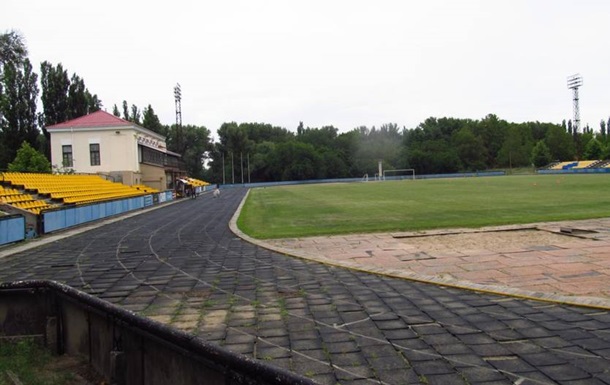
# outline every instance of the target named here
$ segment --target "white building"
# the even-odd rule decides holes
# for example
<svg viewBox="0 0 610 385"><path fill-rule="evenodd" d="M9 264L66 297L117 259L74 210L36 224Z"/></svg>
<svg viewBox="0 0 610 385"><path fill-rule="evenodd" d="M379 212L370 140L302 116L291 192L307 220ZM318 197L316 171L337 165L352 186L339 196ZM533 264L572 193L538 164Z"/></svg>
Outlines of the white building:
<svg viewBox="0 0 610 385"><path fill-rule="evenodd" d="M142 184L161 190L172 188L176 179L187 174L180 155L167 150L165 137L152 131L103 111L99 111L62 123L46 127L50 134L51 148L51 163L59 168L71 169L78 173L89 173L109 176L115 181L129 185Z"/></svg>

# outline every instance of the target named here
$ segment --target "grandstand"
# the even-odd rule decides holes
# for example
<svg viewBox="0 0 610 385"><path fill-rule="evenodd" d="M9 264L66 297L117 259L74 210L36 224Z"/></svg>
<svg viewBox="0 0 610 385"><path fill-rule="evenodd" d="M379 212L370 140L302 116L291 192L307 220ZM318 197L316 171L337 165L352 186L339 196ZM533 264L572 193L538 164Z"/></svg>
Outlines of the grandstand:
<svg viewBox="0 0 610 385"><path fill-rule="evenodd" d="M584 160L580 161L572 161L556 162L552 163L545 168L551 170L559 170L582 169L605 168L609 167L609 162L602 160Z"/></svg>
<svg viewBox="0 0 610 385"><path fill-rule="evenodd" d="M40 214L41 210L68 205L78 205L96 202L140 196L159 191L143 185L129 186L119 183L112 182L95 175L67 175L32 173L5 172L0 179L1 183L0 188L0 203L8 205L35 214Z"/></svg>

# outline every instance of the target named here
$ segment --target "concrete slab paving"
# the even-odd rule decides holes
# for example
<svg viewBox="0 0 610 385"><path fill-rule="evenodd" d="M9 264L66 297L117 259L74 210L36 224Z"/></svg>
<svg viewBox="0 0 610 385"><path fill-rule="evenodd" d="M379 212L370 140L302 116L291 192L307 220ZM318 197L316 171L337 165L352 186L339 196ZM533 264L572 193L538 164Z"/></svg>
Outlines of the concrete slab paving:
<svg viewBox="0 0 610 385"><path fill-rule="evenodd" d="M303 258L355 269L373 271L380 274L464 288L579 305L610 307L610 249L608 245L608 237L610 233L610 218L591 220L533 224L472 230L468 229L394 234L360 234L347 236L329 236L270 240L263 242L245 238L271 250ZM526 232L537 231L553 235L552 239L545 235L538 245L535 240L520 244L518 239L508 248L500 246L493 250L483 249L439 250L439 246L430 248L430 244L441 244L449 238L471 233L482 233L500 234L505 231L518 232L520 228ZM563 233L560 228L580 229L586 233Z"/></svg>
<svg viewBox="0 0 610 385"><path fill-rule="evenodd" d="M227 189L219 200L206 195L197 200L187 200L79 233L11 253L4 247L0 267L0 282L22 279L56 279L159 321L187 331L232 350L309 377L322 384L503 384L610 383L610 311L589 302L587 307L493 294L489 287L512 289L509 278L530 270L500 270L492 276L481 275L476 259L485 266L493 264L495 251L486 248L472 248L470 252L446 251L422 254L414 247L401 248L402 238L393 236L385 246L383 235L375 235L373 243L355 236L346 237L346 245L356 245L365 264L346 257L347 270L331 258L312 255L310 260L272 251L269 244L257 245L243 240L232 232L228 225L247 190ZM555 288L555 281L582 287L584 282L595 284L598 272L609 267L603 260L607 238L599 240L575 238L546 249L524 250L505 247L503 255L529 253L521 259L569 258L552 269L541 270L546 284ZM468 282L481 291L464 290L455 285L455 277L440 279L444 286L417 281L430 276L432 283L442 274L456 274L461 271L486 282ZM400 270L388 263L395 260L402 264L420 264L428 273ZM453 272L443 273L442 255L453 259ZM348 247L335 244L333 249L351 253ZM591 224L598 229L606 229L604 220ZM369 264L379 252L381 265ZM593 262L600 270L583 268ZM504 261L504 269L519 268ZM583 262L582 255L592 259Z"/></svg>

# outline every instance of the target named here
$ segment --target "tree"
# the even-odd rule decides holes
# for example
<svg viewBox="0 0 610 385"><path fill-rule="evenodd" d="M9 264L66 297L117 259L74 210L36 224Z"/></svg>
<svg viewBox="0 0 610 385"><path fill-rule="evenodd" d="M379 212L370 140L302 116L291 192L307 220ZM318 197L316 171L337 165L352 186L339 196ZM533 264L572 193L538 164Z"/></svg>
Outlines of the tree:
<svg viewBox="0 0 610 385"><path fill-rule="evenodd" d="M42 93L41 98L43 109L43 113L40 118L40 124L47 143L50 143L50 135L45 127L63 122L68 120L68 92L70 83L67 72L60 63L54 66L45 60L41 65L41 83ZM44 146L44 152L47 158L51 159L50 145Z"/></svg>
<svg viewBox="0 0 610 385"><path fill-rule="evenodd" d="M591 138L585 146L583 155L583 159L588 160L597 160L602 159L604 151L603 144L595 138Z"/></svg>
<svg viewBox="0 0 610 385"><path fill-rule="evenodd" d="M130 116L128 104L126 100L124 100L122 104L123 115L123 119L129 121L130 121Z"/></svg>
<svg viewBox="0 0 610 385"><path fill-rule="evenodd" d="M321 160L320 156L311 144L294 141L288 141L277 146L273 157L269 159L271 171L274 180L288 181L293 180L307 180L320 178Z"/></svg>
<svg viewBox="0 0 610 385"><path fill-rule="evenodd" d="M39 133L37 125L38 118L36 111L37 107L36 103L39 91L37 83L37 75L33 72L29 59L25 59L21 66L17 67L11 63L5 65L2 81L4 92L0 101L0 110L3 117L0 134L0 140L3 144L3 150L0 156L0 168L5 168L10 161L14 158L17 150L23 141L27 141L31 146L36 146Z"/></svg>
<svg viewBox="0 0 610 385"><path fill-rule="evenodd" d="M114 104L113 108L113 112L112 112L114 116L119 117L121 116L120 112L116 104Z"/></svg>
<svg viewBox="0 0 610 385"><path fill-rule="evenodd" d="M83 79L73 73L68 92L68 119L72 119L80 117L99 110L101 109L102 104L96 95L92 95L86 87Z"/></svg>
<svg viewBox="0 0 610 385"><path fill-rule="evenodd" d="M12 172L38 172L42 173L51 172L52 169L49 160L41 153L37 151L25 141L24 141L21 146L17 151L15 159L8 166L8 170Z"/></svg>
<svg viewBox="0 0 610 385"><path fill-rule="evenodd" d="M310 144L317 148L332 148L334 141L336 138L338 133L338 129L332 126L327 126L320 129L316 128L312 128L300 129L296 139L302 142Z"/></svg>
<svg viewBox="0 0 610 385"><path fill-rule="evenodd" d="M25 40L21 33L15 30L11 30L0 35L0 75L3 71L3 67L8 64L18 66L23 63L28 56L28 52Z"/></svg>
<svg viewBox="0 0 610 385"><path fill-rule="evenodd" d="M453 141L464 170L474 171L486 169L487 153L487 149L484 145L481 137L475 135L469 127L464 127L454 134Z"/></svg>
<svg viewBox="0 0 610 385"><path fill-rule="evenodd" d="M11 103L5 90L5 77L4 72L7 65L13 68L20 68L23 64L28 55L28 51L24 38L19 31L11 30L0 35L0 135L7 130L7 122L4 115L4 111ZM6 143L0 139L0 167L5 167L10 158L9 150L14 155L15 148L13 143Z"/></svg>
<svg viewBox="0 0 610 385"><path fill-rule="evenodd" d="M141 116L140 112L138 108L134 103L131 107L131 113L130 118L129 120L134 123L140 125L141 120Z"/></svg>
<svg viewBox="0 0 610 385"><path fill-rule="evenodd" d="M512 123L509 127L504 141L498 155L497 160L499 165L507 167L520 167L530 165L533 144L531 132L526 124L516 124Z"/></svg>
<svg viewBox="0 0 610 385"><path fill-rule="evenodd" d="M488 167L494 167L498 165L498 154L504 142L506 134L508 130L509 123L507 121L500 119L494 114L489 114L479 122L474 122L473 127L473 134L480 136L483 140L483 144L487 150L487 159L486 163Z"/></svg>
<svg viewBox="0 0 610 385"><path fill-rule="evenodd" d="M55 66L46 61L41 64L41 78L42 94L41 98L43 106L43 118L42 123L43 127L61 123L68 120L68 91L70 87L70 82L67 71L63 69L61 62ZM47 135L45 128L44 130L45 135Z"/></svg>
<svg viewBox="0 0 610 385"><path fill-rule="evenodd" d="M582 133L577 134L574 138L575 145L576 159L583 160L581 159L586 159L585 154L587 144L592 140L594 136L593 133L587 130Z"/></svg>
<svg viewBox="0 0 610 385"><path fill-rule="evenodd" d="M426 174L453 173L459 171L462 166L456 150L450 143L444 140L436 139L438 140L428 140L408 147L406 155L407 159L407 167L415 169L418 174Z"/></svg>
<svg viewBox="0 0 610 385"><path fill-rule="evenodd" d="M551 154L549 149L542 139L536 143L533 149L531 159L532 162L536 168L540 168L545 166L549 164L552 160Z"/></svg>
<svg viewBox="0 0 610 385"><path fill-rule="evenodd" d="M600 122L600 131L601 137L605 139L606 135L606 122L602 119Z"/></svg>
<svg viewBox="0 0 610 385"><path fill-rule="evenodd" d="M202 126L194 126L190 125L182 126L178 131L176 125L168 129L167 140L168 149L182 155L182 159L185 163L188 174L192 177L199 178L203 178L203 162L206 153L214 149L210 141L210 131L206 128ZM177 148L177 138L179 130L184 139L181 143L181 147Z"/></svg>
<svg viewBox="0 0 610 385"><path fill-rule="evenodd" d="M575 151L574 143L571 134L567 132L561 127L555 125L548 129L544 140L551 154L551 160L558 161L569 161L574 159Z"/></svg>
<svg viewBox="0 0 610 385"><path fill-rule="evenodd" d="M158 117L155 113L150 103L143 111L143 115L142 126L155 132L160 134L165 135L166 131L166 127L160 123L160 121Z"/></svg>

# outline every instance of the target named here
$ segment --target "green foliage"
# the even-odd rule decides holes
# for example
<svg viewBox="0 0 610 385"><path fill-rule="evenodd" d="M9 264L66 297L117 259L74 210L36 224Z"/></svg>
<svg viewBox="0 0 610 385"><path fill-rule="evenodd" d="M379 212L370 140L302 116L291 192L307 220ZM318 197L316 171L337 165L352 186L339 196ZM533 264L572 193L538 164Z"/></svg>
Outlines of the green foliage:
<svg viewBox="0 0 610 385"><path fill-rule="evenodd" d="M526 125L510 125L503 143L498 153L497 162L499 166L508 167L521 167L529 165L533 146L532 134Z"/></svg>
<svg viewBox="0 0 610 385"><path fill-rule="evenodd" d="M210 133L208 129L202 126L198 126L188 125L179 127L175 125L167 129L167 144L169 150L181 154L189 176L204 179L203 166L203 162L204 154L211 150L210 139Z"/></svg>
<svg viewBox="0 0 610 385"><path fill-rule="evenodd" d="M0 169L6 167L8 162L13 159L20 144L25 140L35 147L39 133L37 125L38 118L36 111L37 107L36 103L39 91L37 83L37 74L33 73L30 61L26 58L21 65L17 66L11 63L4 65L3 69L0 100L0 140L3 144L3 151L0 155Z"/></svg>
<svg viewBox="0 0 610 385"><path fill-rule="evenodd" d="M465 171L471 171L484 170L488 167L486 166L487 154L487 149L484 145L482 137L475 135L469 127L464 127L457 131L454 135L453 141L462 165L465 165Z"/></svg>
<svg viewBox="0 0 610 385"><path fill-rule="evenodd" d="M51 172L51 165L47 158L24 141L19 149L13 162L8 164L8 170L12 172L41 172L39 173Z"/></svg>
<svg viewBox="0 0 610 385"><path fill-rule="evenodd" d="M18 31L13 30L0 34L0 75L2 74L4 66L9 64L15 66L21 65L28 56L28 50L23 35Z"/></svg>
<svg viewBox="0 0 610 385"><path fill-rule="evenodd" d="M563 128L559 126L551 126L547 131L545 137L545 142L551 154L552 160L561 161L566 161L573 160L575 155L575 150L573 136ZM571 121L567 123L571 128Z"/></svg>
<svg viewBox="0 0 610 385"><path fill-rule="evenodd" d="M5 374L9 371L15 374L22 383L34 385L57 385L72 383L73 375L60 371L56 368L52 370L45 368L52 360L51 354L37 345L31 340L23 339L16 342L0 342L0 384L10 384L14 382Z"/></svg>
<svg viewBox="0 0 610 385"><path fill-rule="evenodd" d="M605 152L604 147L600 141L595 138L591 138L585 146L585 149L583 155L583 159L590 160L594 160L601 159Z"/></svg>
<svg viewBox="0 0 610 385"><path fill-rule="evenodd" d="M362 177L365 173L371 176L378 172L378 161L383 161L383 169L414 168L417 174L430 174L505 168L531 167L532 153L535 143L543 139L551 154L551 160L571 160L575 158L576 141L588 140L585 134L571 135L566 132L565 126L550 123L530 122L515 124L501 119L490 113L481 120L430 117L413 129L400 128L395 124L385 124L378 128L359 127L340 134L337 128L330 126L319 128L306 127L300 121L295 134L281 128L259 123L224 123L218 131L219 140L209 152L210 166L207 175L209 180L228 183L244 181L260 182L293 179Z"/></svg>
<svg viewBox="0 0 610 385"><path fill-rule="evenodd" d="M258 238L300 237L317 235L398 231L414 231L438 228L477 227L495 225L598 218L610 215L610 196L607 192L608 175L531 175L498 177L439 179L369 183L296 185L252 190L238 221L239 228L251 236Z"/></svg>
<svg viewBox="0 0 610 385"><path fill-rule="evenodd" d="M540 168L545 166L549 164L552 160L551 154L549 149L544 142L545 141L539 140L536 144L533 149L531 159L532 163L535 167Z"/></svg>
<svg viewBox="0 0 610 385"><path fill-rule="evenodd" d="M48 139L49 136L44 127L64 122L68 120L68 93L70 86L70 82L67 71L63 69L61 62L55 66L46 61L41 64L41 77L42 93L41 97L43 106L43 117L42 124L45 135Z"/></svg>
<svg viewBox="0 0 610 385"><path fill-rule="evenodd" d="M143 111L143 117L142 126L153 131L162 135L166 134L165 126L162 125L158 117L155 113L150 103ZM116 104L115 107L116 109Z"/></svg>

